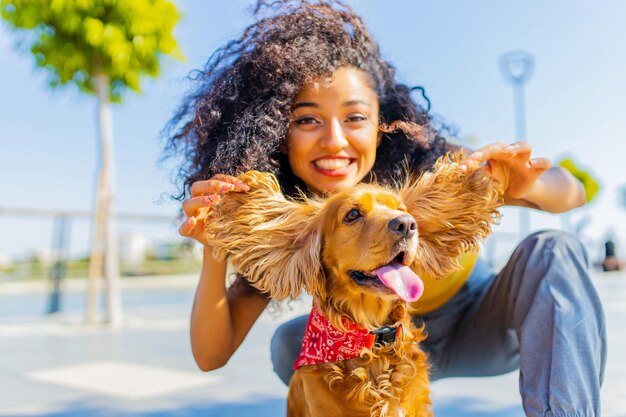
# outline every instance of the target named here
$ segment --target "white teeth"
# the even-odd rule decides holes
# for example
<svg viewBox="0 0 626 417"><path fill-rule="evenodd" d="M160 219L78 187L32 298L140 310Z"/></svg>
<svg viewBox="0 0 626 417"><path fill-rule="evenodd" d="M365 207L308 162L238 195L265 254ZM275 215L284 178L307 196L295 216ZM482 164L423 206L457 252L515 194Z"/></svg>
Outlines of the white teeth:
<svg viewBox="0 0 626 417"><path fill-rule="evenodd" d="M347 167L350 163L350 159L337 159L334 158L330 159L319 159L313 162L319 168L330 170L335 170Z"/></svg>

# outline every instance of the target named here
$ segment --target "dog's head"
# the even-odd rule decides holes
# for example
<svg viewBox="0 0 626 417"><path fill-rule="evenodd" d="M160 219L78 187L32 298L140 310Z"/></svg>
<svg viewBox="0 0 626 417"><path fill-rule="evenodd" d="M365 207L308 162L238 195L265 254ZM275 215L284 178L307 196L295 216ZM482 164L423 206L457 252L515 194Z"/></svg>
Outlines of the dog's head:
<svg viewBox="0 0 626 417"><path fill-rule="evenodd" d="M368 328L384 325L390 310L399 303L412 302L422 294L423 285L418 275L424 273L440 278L455 267L454 259L462 252L477 247L480 240L489 233L491 224L497 216L497 208L501 203L501 194L495 182L479 169L464 174L458 166L458 159L447 158L440 161L433 171L409 183L400 192L372 185L361 185L339 192L324 200L290 201L281 194L276 179L268 173L248 172L239 178L251 187L251 192L230 194L208 215L207 232L218 258L229 258L237 270L249 279L253 285L276 299L295 298L303 289L311 294L330 318L345 315Z"/></svg>
<svg viewBox="0 0 626 417"><path fill-rule="evenodd" d="M327 279L325 303L359 321L380 321L374 317L388 309L382 307L399 300L410 302L417 300L423 291L423 282L410 267L415 259L418 245L418 229L416 220L409 213L399 194L391 190L371 185L362 185L338 193L327 199L320 214L322 239L321 257L325 275Z"/></svg>

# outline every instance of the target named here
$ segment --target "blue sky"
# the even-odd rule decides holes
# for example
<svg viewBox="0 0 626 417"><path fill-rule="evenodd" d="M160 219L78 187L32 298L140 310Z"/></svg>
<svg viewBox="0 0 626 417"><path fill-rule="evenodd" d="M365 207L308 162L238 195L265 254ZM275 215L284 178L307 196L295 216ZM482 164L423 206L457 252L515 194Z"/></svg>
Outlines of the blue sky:
<svg viewBox="0 0 626 417"><path fill-rule="evenodd" d="M623 20L626 15L626 3L619 1L583 2L530 0L522 2L478 1L351 1L378 40L384 56L396 66L400 80L408 84L425 86L435 113L459 128L461 137L470 139L469 146L476 147L495 141L514 142L513 98L511 89L499 73L498 59L503 53L517 49L529 50L535 57L535 71L526 89L527 136L537 155L556 160L568 154L594 173L604 187L596 202L571 214L574 223L588 216L590 223L583 233L590 239L601 239L612 229L626 246L626 210L618 207L617 187L626 183L624 134L622 124L626 118L626 31ZM15 207L90 210L92 206L97 149L95 100L68 89L52 92L46 87L44 75L34 70L32 57L15 51L12 34L0 26L0 207ZM162 146L159 133L189 87L185 77L193 68L201 68L212 51L241 32L251 20L249 9L252 1L200 2L188 0L176 2L184 15L175 33L186 58L186 62L165 61L160 79L143 81L143 94L127 94L124 103L113 108L118 211L175 216L179 206L161 195L174 190L169 171L157 164ZM48 219L0 216L0 254L21 255L52 246L52 221ZM121 234L136 229L157 240L177 239L175 223L149 224L121 223ZM73 254L86 253L90 232L86 221L73 223L70 248ZM532 227L558 227L563 223L559 216L532 214ZM500 231L516 230L517 210L506 211Z"/></svg>

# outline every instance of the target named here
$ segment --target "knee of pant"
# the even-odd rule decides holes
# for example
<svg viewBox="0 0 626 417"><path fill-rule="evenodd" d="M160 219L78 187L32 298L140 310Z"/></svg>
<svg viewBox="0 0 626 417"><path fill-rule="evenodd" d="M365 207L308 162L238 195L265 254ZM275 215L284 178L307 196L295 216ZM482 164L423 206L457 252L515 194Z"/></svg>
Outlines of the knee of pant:
<svg viewBox="0 0 626 417"><path fill-rule="evenodd" d="M276 361L289 355L290 351L290 343L294 338L293 332L288 321L277 328L274 333L271 340L270 347L272 360L276 366Z"/></svg>
<svg viewBox="0 0 626 417"><path fill-rule="evenodd" d="M541 256L545 264L556 262L564 263L569 262L576 262L581 264L585 267L589 267L588 256L586 250L582 243L576 236L566 232L558 230L543 230L531 234L522 241L519 248L529 248Z"/></svg>
<svg viewBox="0 0 626 417"><path fill-rule="evenodd" d="M550 285L565 286L572 288L580 288L587 287L590 280L588 270L589 266L587 253L581 241L574 235L559 230L545 230L531 234L522 241L511 258L515 261L514 268L521 272L523 276L520 285L533 293L542 282L546 282ZM565 275L569 276L566 281L559 278Z"/></svg>
<svg viewBox="0 0 626 417"><path fill-rule="evenodd" d="M283 324L277 328L270 342L270 353L273 366L275 372L287 386L293 373L293 364L299 352L300 347L303 335L303 327L298 325L299 319L294 319Z"/></svg>

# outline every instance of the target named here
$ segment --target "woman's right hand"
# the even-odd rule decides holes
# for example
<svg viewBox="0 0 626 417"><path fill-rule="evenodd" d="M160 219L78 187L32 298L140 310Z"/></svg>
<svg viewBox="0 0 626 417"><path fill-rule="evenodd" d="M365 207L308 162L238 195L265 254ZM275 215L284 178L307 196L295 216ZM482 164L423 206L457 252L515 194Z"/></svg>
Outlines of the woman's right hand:
<svg viewBox="0 0 626 417"><path fill-rule="evenodd" d="M204 226L206 209L218 202L222 195L232 191L240 192L249 190L248 186L242 182L236 177L220 174L216 174L208 180L198 181L193 183L190 190L190 197L183 201L183 211L186 217L179 229L179 235L193 239L204 245L208 244L204 232Z"/></svg>

